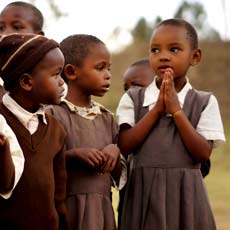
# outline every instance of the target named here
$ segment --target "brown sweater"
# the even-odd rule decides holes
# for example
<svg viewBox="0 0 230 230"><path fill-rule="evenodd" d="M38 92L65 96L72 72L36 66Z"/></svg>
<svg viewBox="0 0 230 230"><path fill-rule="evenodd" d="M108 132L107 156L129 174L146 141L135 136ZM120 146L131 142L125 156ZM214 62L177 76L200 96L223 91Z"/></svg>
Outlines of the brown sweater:
<svg viewBox="0 0 230 230"><path fill-rule="evenodd" d="M0 111L7 121L7 122L14 132L23 151L25 160L24 172L10 199L6 200L0 198L0 229L25 230L42 230L57 230L59 220L61 220L60 226L65 223L66 211L64 200L65 200L66 180L65 160L63 150L66 134L64 130L54 118L48 115L46 116L48 125L40 123L36 132L32 135L3 104L0 104Z"/></svg>

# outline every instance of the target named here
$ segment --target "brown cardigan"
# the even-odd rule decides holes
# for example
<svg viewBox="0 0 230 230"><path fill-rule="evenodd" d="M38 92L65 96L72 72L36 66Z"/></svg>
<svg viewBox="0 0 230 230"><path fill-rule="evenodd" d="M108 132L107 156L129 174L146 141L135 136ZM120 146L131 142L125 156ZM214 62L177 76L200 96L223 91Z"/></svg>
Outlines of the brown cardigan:
<svg viewBox="0 0 230 230"><path fill-rule="evenodd" d="M0 229L29 230L33 229L34 230L57 230L59 220L64 221L59 224L65 224L66 210L64 201L66 192L66 178L65 161L63 149L66 136L66 132L52 116L48 115L46 116L48 124L40 123L36 132L32 135L3 104L0 104L0 112L5 118L7 122L14 132L23 151L25 160L24 172L10 199L6 200L0 197Z"/></svg>

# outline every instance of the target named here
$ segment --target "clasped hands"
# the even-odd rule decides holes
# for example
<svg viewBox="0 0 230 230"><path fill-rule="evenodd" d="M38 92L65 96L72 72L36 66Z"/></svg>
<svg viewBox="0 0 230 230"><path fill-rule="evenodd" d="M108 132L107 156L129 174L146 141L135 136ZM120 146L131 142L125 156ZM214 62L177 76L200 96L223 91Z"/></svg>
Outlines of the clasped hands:
<svg viewBox="0 0 230 230"><path fill-rule="evenodd" d="M164 73L163 76L162 83L161 83L159 96L155 106L159 114L166 113L172 114L172 115L181 110L181 108L176 91L174 85L174 79L173 75L174 73L172 69L171 68L167 68Z"/></svg>
<svg viewBox="0 0 230 230"><path fill-rule="evenodd" d="M118 147L114 144L110 144L101 149L101 150L94 148L80 148L76 149L76 157L85 163L91 168L96 170L99 173L103 174L107 172L111 172L115 168L117 161L120 156L120 151Z"/></svg>

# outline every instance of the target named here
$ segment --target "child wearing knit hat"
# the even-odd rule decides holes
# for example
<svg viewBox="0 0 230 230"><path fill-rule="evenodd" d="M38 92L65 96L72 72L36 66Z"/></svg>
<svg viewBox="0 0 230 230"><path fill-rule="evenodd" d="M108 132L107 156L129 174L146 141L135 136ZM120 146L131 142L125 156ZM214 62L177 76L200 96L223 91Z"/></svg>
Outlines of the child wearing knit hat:
<svg viewBox="0 0 230 230"><path fill-rule="evenodd" d="M7 200L0 198L0 229L9 229L38 230L43 229L56 230L61 226L66 228L66 210L64 202L65 198L66 180L65 159L63 150L66 134L63 128L55 119L44 112L43 104L55 104L59 103L64 91L63 86L64 82L60 75L64 64L64 58L58 43L41 35L27 34L13 34L0 37L0 75L4 82L4 87L8 92L3 97L0 106L0 111L15 134L22 149L25 158L25 162L23 174L15 189L10 199Z"/></svg>

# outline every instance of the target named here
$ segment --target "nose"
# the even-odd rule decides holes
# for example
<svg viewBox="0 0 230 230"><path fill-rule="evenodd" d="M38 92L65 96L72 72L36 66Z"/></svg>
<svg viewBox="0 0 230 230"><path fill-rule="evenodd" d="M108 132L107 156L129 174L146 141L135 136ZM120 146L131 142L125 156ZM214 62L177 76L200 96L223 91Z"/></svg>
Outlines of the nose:
<svg viewBox="0 0 230 230"><path fill-rule="evenodd" d="M106 72L105 78L106 80L110 80L112 75L111 74L110 70L107 70L107 74Z"/></svg>
<svg viewBox="0 0 230 230"><path fill-rule="evenodd" d="M160 60L161 62L165 62L170 61L170 56L168 52L164 51L162 51L160 56Z"/></svg>
<svg viewBox="0 0 230 230"><path fill-rule="evenodd" d="M58 80L60 80L58 82L60 86L64 85L64 83L65 83L63 78L62 78L60 75Z"/></svg>
<svg viewBox="0 0 230 230"><path fill-rule="evenodd" d="M13 28L8 27L4 28L1 32L1 34L8 35L16 32L12 29Z"/></svg>

